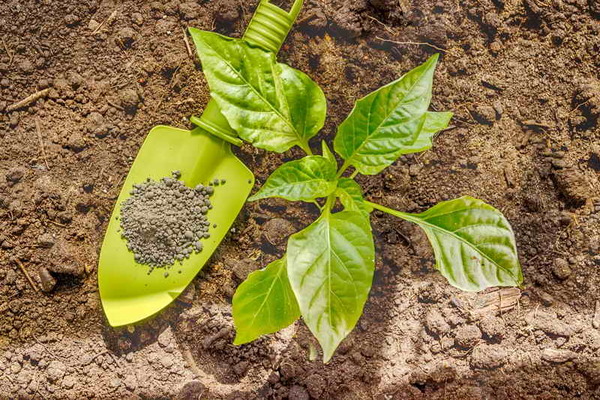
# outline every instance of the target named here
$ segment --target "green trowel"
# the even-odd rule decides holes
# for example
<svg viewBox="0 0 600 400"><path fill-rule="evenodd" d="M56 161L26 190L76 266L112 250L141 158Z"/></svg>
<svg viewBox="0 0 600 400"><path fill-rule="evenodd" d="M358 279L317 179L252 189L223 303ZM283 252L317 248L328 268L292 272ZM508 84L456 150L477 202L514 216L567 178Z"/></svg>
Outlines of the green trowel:
<svg viewBox="0 0 600 400"><path fill-rule="evenodd" d="M254 184L254 174L232 153L231 144L238 145L242 143L221 113L215 101L211 99L201 117L192 117L191 121L198 127L190 131L167 126L158 126L152 129L143 143L124 183L110 219L99 258L98 279L101 300L110 325L121 326L137 322L153 315L171 303L188 285L210 257L230 228L244 204ZM159 268L150 273L149 266L137 264L119 230L119 217L122 203L128 198L134 184L143 182L148 178L156 180L169 176L174 169L181 171L181 180L188 186L193 187L198 184L207 184L216 179L225 180L227 184L216 188L211 200L213 207L206 215L211 224L210 238L203 240L203 250L199 253L192 254L179 265L179 261L167 271ZM261 0L244 35L244 39L267 50L278 52L302 6L302 0L296 0L288 13L267 0Z"/></svg>

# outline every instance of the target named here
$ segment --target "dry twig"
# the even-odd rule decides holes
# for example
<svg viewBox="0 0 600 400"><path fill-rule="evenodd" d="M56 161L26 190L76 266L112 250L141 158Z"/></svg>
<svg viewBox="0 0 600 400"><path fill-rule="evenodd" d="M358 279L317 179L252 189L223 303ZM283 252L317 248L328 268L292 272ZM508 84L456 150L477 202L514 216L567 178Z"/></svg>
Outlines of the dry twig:
<svg viewBox="0 0 600 400"><path fill-rule="evenodd" d="M43 138L41 132L39 121L39 120L36 116L35 121L35 125L41 151L42 156L47 169L49 170L50 168L48 163L44 145Z"/></svg>
<svg viewBox="0 0 600 400"><path fill-rule="evenodd" d="M109 15L110 16L101 23L98 26L92 33L93 34L95 34L100 31L101 28L106 24L110 24L115 18L117 14L117 10L115 10Z"/></svg>
<svg viewBox="0 0 600 400"><path fill-rule="evenodd" d="M400 45L422 45L431 47L442 52L446 52L447 50L443 48L434 45L430 43L425 42L403 41L396 41L382 38L378 36L375 38L381 41Z"/></svg>
<svg viewBox="0 0 600 400"><path fill-rule="evenodd" d="M6 112L11 112L16 110L27 106L41 98L47 96L50 90L48 87L35 93L18 102L11 105L6 108Z"/></svg>
<svg viewBox="0 0 600 400"><path fill-rule="evenodd" d="M182 28L183 33L183 37L186 48L188 53L191 58L193 58L193 55L192 50L189 43L186 32L184 28Z"/></svg>
<svg viewBox="0 0 600 400"><path fill-rule="evenodd" d="M9 49L6 43L2 37L2 41L3 45L8 57L9 57L9 66L12 65L13 59L14 59L14 55Z"/></svg>
<svg viewBox="0 0 600 400"><path fill-rule="evenodd" d="M39 290L38 288L33 281L22 263L21 262L20 260L16 259L15 262L21 270L25 276L31 286L34 290L34 291L39 292Z"/></svg>

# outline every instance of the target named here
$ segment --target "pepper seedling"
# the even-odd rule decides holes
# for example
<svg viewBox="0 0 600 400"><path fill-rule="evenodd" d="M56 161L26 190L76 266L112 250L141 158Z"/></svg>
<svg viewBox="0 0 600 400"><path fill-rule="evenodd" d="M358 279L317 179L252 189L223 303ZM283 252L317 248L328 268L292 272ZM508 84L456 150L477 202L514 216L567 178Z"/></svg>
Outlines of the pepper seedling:
<svg viewBox="0 0 600 400"><path fill-rule="evenodd" d="M523 280L513 232L507 220L500 211L480 200L467 196L440 203L421 213L415 214L396 210L365 200L361 188L354 178L357 174L377 175L404 154L421 152L431 148L434 135L448 125L453 113L428 111L432 95L432 85L438 55L431 56L426 62L356 102L355 107L338 128L333 148L342 160L341 167L325 142L321 143L321 155L313 155L309 141L322 128L326 113L326 99L318 85L304 73L276 61L273 54L239 40L208 32L196 31L193 36L212 95L230 124L242 138L257 147L281 153L296 145L308 154L303 158L285 163L275 170L249 202L271 197L314 203L321 211L319 218L307 227L289 238L285 256L254 272L239 286L233 298L233 315L236 331L235 344L247 343L263 335L283 329L301 317L322 346L324 363L329 361L338 345L353 329L361 315L371 287L375 266L375 251L369 213L378 210L416 224L423 229L432 245L437 268L451 285L466 291L477 291L494 286L519 286ZM346 173L351 167L353 171L349 178Z"/></svg>

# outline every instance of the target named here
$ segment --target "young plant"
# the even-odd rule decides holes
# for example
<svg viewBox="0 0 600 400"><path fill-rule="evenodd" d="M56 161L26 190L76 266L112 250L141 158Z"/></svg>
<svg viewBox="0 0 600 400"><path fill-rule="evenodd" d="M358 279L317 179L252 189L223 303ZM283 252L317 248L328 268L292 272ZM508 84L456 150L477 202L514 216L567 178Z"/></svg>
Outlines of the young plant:
<svg viewBox="0 0 600 400"><path fill-rule="evenodd" d="M451 285L467 291L478 291L493 286L518 286L523 282L513 232L502 212L480 200L467 196L440 203L421 213L415 214L394 210L364 199L361 187L354 179L357 174L376 175L404 154L420 152L431 148L434 134L448 126L452 113L428 111L432 93L432 83L438 55L434 55L421 65L356 102L354 109L338 128L333 148L343 161L341 167L325 142L321 143L322 155L313 155L308 141L323 127L326 111L326 101L322 90L307 75L275 60L275 55L240 40L228 38L213 33L194 30L192 34L213 96L230 124L242 138L263 149L282 153L296 144L307 153L306 157L286 163L276 169L250 201L273 197L314 203L321 211L320 217L309 226L289 238L286 255L252 274L238 288L233 298L233 315L237 333L234 344L242 344L286 327L301 317L321 344L324 362L329 361L338 345L353 329L362 313L373 279L375 253L369 215L375 209L416 224L424 230L433 248L437 268ZM342 211L333 211L339 200ZM344 175L351 167L353 171L349 178Z"/></svg>

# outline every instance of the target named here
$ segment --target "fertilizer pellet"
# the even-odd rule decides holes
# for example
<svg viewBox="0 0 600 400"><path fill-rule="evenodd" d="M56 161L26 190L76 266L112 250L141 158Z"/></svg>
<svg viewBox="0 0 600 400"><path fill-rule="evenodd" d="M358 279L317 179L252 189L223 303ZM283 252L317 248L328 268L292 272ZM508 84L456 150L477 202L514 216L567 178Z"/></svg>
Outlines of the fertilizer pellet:
<svg viewBox="0 0 600 400"><path fill-rule="evenodd" d="M209 198L214 192L214 188L201 185L191 188L186 186L178 179L182 174L178 171L172 171L172 177L165 177L158 181L148 179L143 183L134 185L130 197L122 204L120 224L123 238L127 240L127 248L133 252L136 262L154 267L165 267L188 258L191 254L202 251L203 246L200 240L211 236L208 232L210 224L205 214L212 208Z"/></svg>

